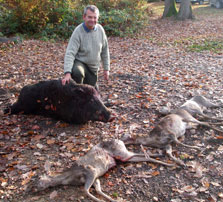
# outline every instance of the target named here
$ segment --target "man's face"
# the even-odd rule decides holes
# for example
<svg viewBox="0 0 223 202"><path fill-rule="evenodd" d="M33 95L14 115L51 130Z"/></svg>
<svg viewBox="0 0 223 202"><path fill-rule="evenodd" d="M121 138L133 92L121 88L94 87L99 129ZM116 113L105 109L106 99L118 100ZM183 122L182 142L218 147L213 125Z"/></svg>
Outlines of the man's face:
<svg viewBox="0 0 223 202"><path fill-rule="evenodd" d="M95 26L98 21L98 13L96 12L92 12L92 11L88 9L86 13L87 14L83 16L84 21L87 28L90 29L94 29Z"/></svg>

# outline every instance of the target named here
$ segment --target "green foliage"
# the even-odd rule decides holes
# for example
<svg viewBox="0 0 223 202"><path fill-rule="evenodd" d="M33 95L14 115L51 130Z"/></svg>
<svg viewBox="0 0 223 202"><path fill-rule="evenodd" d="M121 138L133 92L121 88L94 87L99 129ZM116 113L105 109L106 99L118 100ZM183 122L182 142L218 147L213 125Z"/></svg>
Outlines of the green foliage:
<svg viewBox="0 0 223 202"><path fill-rule="evenodd" d="M9 8L7 13L3 16L4 20L2 26L3 31L7 34L12 34L16 32L36 32L40 29L46 25L47 19L47 14L48 14L46 9L48 0L46 2L42 0L39 1L35 0L30 1L12 0L7 0L9 1L5 2L5 8Z"/></svg>
<svg viewBox="0 0 223 202"><path fill-rule="evenodd" d="M40 32L40 34L42 37L49 38L57 40L66 39L70 37L74 29L77 24L81 23L82 19L82 11L81 13L77 11L73 10L71 13L71 11L66 13L61 19L60 23L55 23L51 22L47 23L47 24L44 29Z"/></svg>
<svg viewBox="0 0 223 202"><path fill-rule="evenodd" d="M114 9L107 12L101 12L100 21L99 21L105 29L108 35L117 35L122 36L125 32L130 20L130 16L128 12L125 10L116 10Z"/></svg>
<svg viewBox="0 0 223 202"><path fill-rule="evenodd" d="M113 197L118 198L118 194L119 193L115 192L111 195L113 195Z"/></svg>
<svg viewBox="0 0 223 202"><path fill-rule="evenodd" d="M61 22L65 17L68 13L69 5L66 0L32 0L28 1L22 0L9 0L4 3L4 8L8 8L3 13L1 25L1 29L4 34L9 35L14 34L18 32L23 33L29 33L31 34L40 32L45 29L48 23L56 24Z"/></svg>
<svg viewBox="0 0 223 202"><path fill-rule="evenodd" d="M160 0L148 0L146 1L150 3L155 2L160 2Z"/></svg>
<svg viewBox="0 0 223 202"><path fill-rule="evenodd" d="M208 51L206 50L211 51L216 53L221 52L223 51L223 40L216 41L208 40L203 40L202 42L196 43L191 44L193 45L188 46L189 50L192 51L197 52L206 51Z"/></svg>
<svg viewBox="0 0 223 202"><path fill-rule="evenodd" d="M56 39L66 39L70 37L75 27L82 22L83 10L86 5L93 4L99 7L100 13L99 23L103 25L108 35L122 36L132 34L138 31L141 27L147 23L148 19L148 9L147 2L143 0L78 0L74 1L70 0L28 0L30 1L22 0L6 0L0 7L0 31L5 35L12 35L19 33L31 35L46 40L47 38Z"/></svg>
<svg viewBox="0 0 223 202"><path fill-rule="evenodd" d="M142 27L146 25L148 21L148 13L149 15L147 2L142 0L79 0L79 3L85 3L85 5L91 4L95 4L99 9L100 10L100 14L99 23L102 24L105 29L107 34L110 35L118 36L131 35L139 31Z"/></svg>

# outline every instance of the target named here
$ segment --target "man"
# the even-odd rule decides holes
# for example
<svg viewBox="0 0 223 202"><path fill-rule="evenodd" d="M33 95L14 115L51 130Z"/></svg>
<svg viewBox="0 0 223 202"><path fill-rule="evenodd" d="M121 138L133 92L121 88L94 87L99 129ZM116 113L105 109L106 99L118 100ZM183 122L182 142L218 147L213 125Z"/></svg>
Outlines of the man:
<svg viewBox="0 0 223 202"><path fill-rule="evenodd" d="M110 57L108 45L107 37L103 28L100 24L97 24L99 16L99 11L97 7L93 5L88 5L84 10L83 18L84 22L76 27L69 41L66 52L64 60L64 70L65 76L62 81L63 86L64 85L69 82L71 78L78 83L83 83L91 85L97 87L96 85L98 77L98 71L100 67L100 62L101 60L103 65L104 71L104 77L107 81L109 77L110 63Z"/></svg>

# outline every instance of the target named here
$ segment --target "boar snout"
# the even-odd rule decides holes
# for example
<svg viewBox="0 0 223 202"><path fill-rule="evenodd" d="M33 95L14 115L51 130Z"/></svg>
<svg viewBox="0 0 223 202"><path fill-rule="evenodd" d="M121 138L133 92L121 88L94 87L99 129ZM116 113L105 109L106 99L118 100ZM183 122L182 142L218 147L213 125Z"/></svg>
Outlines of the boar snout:
<svg viewBox="0 0 223 202"><path fill-rule="evenodd" d="M96 119L103 122L111 122L118 116L113 112L112 112L106 108L105 110L96 112L96 117L97 115Z"/></svg>

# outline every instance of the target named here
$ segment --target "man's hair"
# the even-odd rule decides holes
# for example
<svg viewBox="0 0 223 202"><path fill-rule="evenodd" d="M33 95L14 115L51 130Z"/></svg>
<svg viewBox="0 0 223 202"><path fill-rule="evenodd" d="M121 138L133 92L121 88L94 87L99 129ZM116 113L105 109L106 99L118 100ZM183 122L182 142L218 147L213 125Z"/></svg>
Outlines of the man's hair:
<svg viewBox="0 0 223 202"><path fill-rule="evenodd" d="M99 9L94 5L89 5L85 7L84 10L84 15L86 15L88 9L89 10L93 12L98 14L99 17Z"/></svg>

